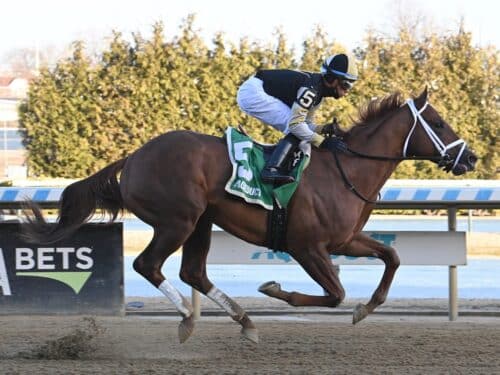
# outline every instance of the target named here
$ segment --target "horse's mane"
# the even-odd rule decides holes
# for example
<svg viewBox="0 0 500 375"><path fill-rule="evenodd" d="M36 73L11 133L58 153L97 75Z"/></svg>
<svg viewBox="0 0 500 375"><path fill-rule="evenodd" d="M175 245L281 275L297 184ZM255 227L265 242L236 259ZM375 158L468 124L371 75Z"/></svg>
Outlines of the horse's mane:
<svg viewBox="0 0 500 375"><path fill-rule="evenodd" d="M400 92L396 92L392 94L382 98L377 98L371 101L366 105L361 107L359 111L359 118L355 121L354 126L362 126L370 124L375 120L380 120L386 117L390 113L404 104L404 100Z"/></svg>

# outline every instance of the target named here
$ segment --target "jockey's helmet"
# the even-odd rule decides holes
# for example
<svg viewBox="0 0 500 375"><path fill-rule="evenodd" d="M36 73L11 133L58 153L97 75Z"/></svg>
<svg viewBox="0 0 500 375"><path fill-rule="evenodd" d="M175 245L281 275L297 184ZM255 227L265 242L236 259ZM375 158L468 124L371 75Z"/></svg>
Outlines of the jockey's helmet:
<svg viewBox="0 0 500 375"><path fill-rule="evenodd" d="M332 78L336 78L353 82L358 79L358 74L354 58L353 56L347 53L339 53L341 54L332 55L325 59L321 67L321 74L328 80L332 80Z"/></svg>

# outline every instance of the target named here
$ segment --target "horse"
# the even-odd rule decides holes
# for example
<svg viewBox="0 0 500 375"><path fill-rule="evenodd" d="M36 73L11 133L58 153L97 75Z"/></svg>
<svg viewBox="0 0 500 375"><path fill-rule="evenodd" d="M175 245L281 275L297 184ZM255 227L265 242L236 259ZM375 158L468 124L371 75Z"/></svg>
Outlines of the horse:
<svg viewBox="0 0 500 375"><path fill-rule="evenodd" d="M267 210L227 194L224 187L233 172L225 141L222 137L181 130L168 132L152 139L128 156L112 163L90 176L65 187L59 203L59 214L56 223L48 224L37 204L28 200L23 225L25 238L31 242L50 243L69 236L92 217L98 209L109 215L112 223L125 208L154 229L153 239L134 261L133 268L164 294L175 306L181 317L178 334L181 343L188 339L194 328L193 308L190 303L162 274L161 268L166 259L182 246L180 279L215 302L241 325L242 336L258 343L258 330L244 309L211 282L207 276L206 261L210 246L211 232L214 224L240 239L259 246L266 246ZM401 161L411 159L431 160L446 171L458 176L474 169L477 158L427 100L428 95L426 87L418 97L404 101L398 92L369 102L359 113L360 117L332 148L312 150L311 159L289 204L285 249L324 291L324 295L309 295L294 291L285 291L275 280L262 284L259 290L268 296L284 301L293 306L319 306L335 308L345 299L345 292L330 258L332 254L358 257L369 256L379 258L386 264L381 280L367 304L358 304L353 311L353 324L358 323L385 301L393 278L400 263L396 250L361 233L375 204L379 191Z"/></svg>

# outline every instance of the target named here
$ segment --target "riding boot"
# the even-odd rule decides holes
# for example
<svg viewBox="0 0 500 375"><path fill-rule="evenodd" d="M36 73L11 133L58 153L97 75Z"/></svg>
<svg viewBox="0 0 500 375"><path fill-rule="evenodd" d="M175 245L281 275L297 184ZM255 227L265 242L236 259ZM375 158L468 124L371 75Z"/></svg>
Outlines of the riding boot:
<svg viewBox="0 0 500 375"><path fill-rule="evenodd" d="M285 163L301 141L292 134L289 134L279 141L261 173L261 179L266 183L289 183L295 181L294 177L283 173L282 169Z"/></svg>

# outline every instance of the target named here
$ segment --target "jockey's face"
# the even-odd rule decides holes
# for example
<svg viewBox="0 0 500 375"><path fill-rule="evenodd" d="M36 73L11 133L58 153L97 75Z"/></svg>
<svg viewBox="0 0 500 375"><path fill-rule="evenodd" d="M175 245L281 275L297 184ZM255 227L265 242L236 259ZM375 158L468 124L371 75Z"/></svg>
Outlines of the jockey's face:
<svg viewBox="0 0 500 375"><path fill-rule="evenodd" d="M325 81L325 85L330 89L331 89L334 94L334 98L338 99L346 95L353 85L353 82L339 78L335 78L332 82L328 83L330 82Z"/></svg>

